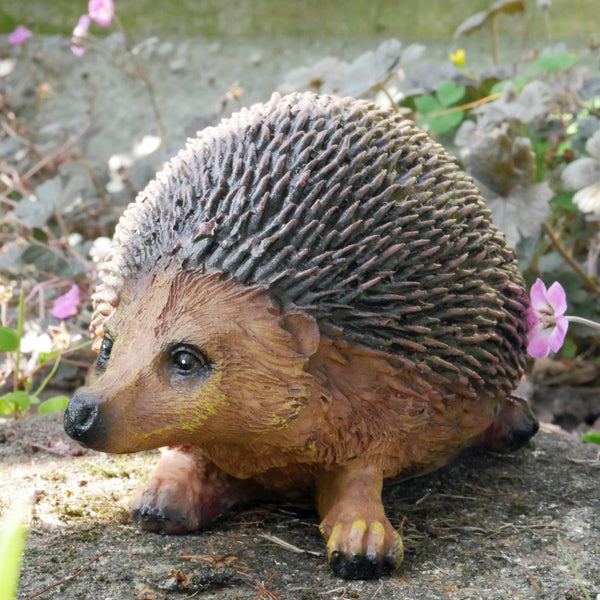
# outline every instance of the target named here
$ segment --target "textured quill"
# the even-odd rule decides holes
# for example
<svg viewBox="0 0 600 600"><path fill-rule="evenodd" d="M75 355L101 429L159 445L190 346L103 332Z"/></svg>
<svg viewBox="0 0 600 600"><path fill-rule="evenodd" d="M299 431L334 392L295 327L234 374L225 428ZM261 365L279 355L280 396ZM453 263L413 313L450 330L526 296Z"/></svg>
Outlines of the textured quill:
<svg viewBox="0 0 600 600"><path fill-rule="evenodd" d="M271 101L245 109L213 128L204 129L169 163L126 210L116 230L114 250L100 272L101 281L94 299L92 334L101 335L103 322L117 304L123 280L177 259L186 270L220 271L245 284L259 284L282 306L295 305L315 317L322 334L396 356L409 368L417 368L432 383L439 381L473 395L487 387L495 395L511 392L523 369L525 357L527 299L512 251L490 221L490 215L473 183L438 144L400 115L367 102L306 93L272 97Z"/></svg>

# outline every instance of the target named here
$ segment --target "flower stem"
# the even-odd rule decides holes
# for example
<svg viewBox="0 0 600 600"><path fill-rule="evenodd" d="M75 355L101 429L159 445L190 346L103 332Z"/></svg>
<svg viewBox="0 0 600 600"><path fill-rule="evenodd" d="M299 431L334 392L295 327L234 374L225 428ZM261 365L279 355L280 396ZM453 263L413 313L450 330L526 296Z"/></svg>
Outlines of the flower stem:
<svg viewBox="0 0 600 600"><path fill-rule="evenodd" d="M33 395L38 396L43 390L49 382L51 378L55 373L59 365L61 359L66 355L80 350L93 344L91 339L76 346L58 352L55 361L49 374L44 380ZM38 365L32 374L35 374L46 366L53 359L50 359Z"/></svg>
<svg viewBox="0 0 600 600"><path fill-rule="evenodd" d="M38 397L44 389L54 375L59 365L61 358L60 353L56 358L54 362L53 366L51 370L47 376L43 381L38 388L32 395Z"/></svg>
<svg viewBox="0 0 600 600"><path fill-rule="evenodd" d="M21 341L23 332L24 312L24 295L23 284L21 287L19 298L18 318L17 325L17 333L19 340L19 344L16 350L13 390L18 392L20 381L20 369L21 347Z"/></svg>
<svg viewBox="0 0 600 600"><path fill-rule="evenodd" d="M153 111L158 134L161 142L161 147L165 152L167 147L166 142L166 132L163 124L154 89L151 81L135 55L132 48L131 41L120 19L114 14L113 20L123 35L128 57L135 70L135 75L145 86L149 96L151 106Z"/></svg>
<svg viewBox="0 0 600 600"><path fill-rule="evenodd" d="M573 322L589 326L600 330L600 323L584 318L576 316L571 316L565 315L566 321Z"/></svg>

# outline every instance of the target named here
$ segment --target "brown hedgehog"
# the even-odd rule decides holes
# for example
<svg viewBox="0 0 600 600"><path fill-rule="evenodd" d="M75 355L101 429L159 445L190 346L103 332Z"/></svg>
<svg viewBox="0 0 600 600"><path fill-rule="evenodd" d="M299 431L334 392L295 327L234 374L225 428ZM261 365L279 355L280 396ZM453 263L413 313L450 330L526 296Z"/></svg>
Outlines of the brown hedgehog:
<svg viewBox="0 0 600 600"><path fill-rule="evenodd" d="M102 342L89 385L76 391L65 414L66 433L91 448L118 453L167 447L148 484L133 503L132 516L144 529L179 533L201 528L234 504L270 494L289 498L308 493L315 496L332 569L342 577L367 578L399 566L403 553L401 539L386 517L380 498L383 481L425 473L448 463L461 447L478 443L497 450L519 447L538 428L526 404L510 397L524 369L528 302L513 252L490 222L490 216L475 186L438 144L399 115L364 101L305 93L278 97L244 110L201 133L172 159L123 214L114 236L114 249L101 270L90 331Z"/></svg>

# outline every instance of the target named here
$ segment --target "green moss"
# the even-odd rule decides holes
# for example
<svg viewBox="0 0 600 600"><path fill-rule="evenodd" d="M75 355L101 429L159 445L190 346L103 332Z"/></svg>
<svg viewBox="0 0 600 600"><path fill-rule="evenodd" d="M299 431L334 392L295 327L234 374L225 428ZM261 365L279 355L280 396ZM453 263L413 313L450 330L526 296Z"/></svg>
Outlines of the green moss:
<svg viewBox="0 0 600 600"><path fill-rule="evenodd" d="M78 507L64 506L62 509L62 516L76 519L79 518L84 518L85 514L84 510Z"/></svg>
<svg viewBox="0 0 600 600"><path fill-rule="evenodd" d="M122 508L117 510L113 518L116 523L122 525L130 523L131 519L129 510L123 509Z"/></svg>
<svg viewBox="0 0 600 600"><path fill-rule="evenodd" d="M93 526L75 530L73 532L73 539L77 541L94 545L98 544L103 532L103 525L93 525Z"/></svg>
<svg viewBox="0 0 600 600"><path fill-rule="evenodd" d="M311 590L301 590L298 594L297 598L299 599L297 600L322 600L323 596L319 593L317 591Z"/></svg>
<svg viewBox="0 0 600 600"><path fill-rule="evenodd" d="M63 563L72 560L76 557L77 553L76 549L72 547L64 550L60 555L55 558L57 558L59 563Z"/></svg>
<svg viewBox="0 0 600 600"><path fill-rule="evenodd" d="M522 516L530 515L532 511L531 508L524 504L514 503L509 506L508 511L510 515Z"/></svg>
<svg viewBox="0 0 600 600"><path fill-rule="evenodd" d="M89 474L94 477L111 478L129 478L130 474L130 470L125 465L113 464L108 466L104 466L89 464L88 469Z"/></svg>
<svg viewBox="0 0 600 600"><path fill-rule="evenodd" d="M40 475L40 479L47 481L59 483L64 483L68 480L65 474L56 472L50 472L48 473L44 473Z"/></svg>

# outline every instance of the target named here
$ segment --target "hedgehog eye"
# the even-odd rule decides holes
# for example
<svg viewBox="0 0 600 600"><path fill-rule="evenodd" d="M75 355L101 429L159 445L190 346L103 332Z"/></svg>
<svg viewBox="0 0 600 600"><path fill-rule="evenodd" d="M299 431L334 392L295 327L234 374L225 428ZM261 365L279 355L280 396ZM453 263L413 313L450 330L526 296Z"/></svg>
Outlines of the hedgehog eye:
<svg viewBox="0 0 600 600"><path fill-rule="evenodd" d="M99 352L97 360L97 366L102 369L106 368L112 350L113 342L110 336L105 332Z"/></svg>
<svg viewBox="0 0 600 600"><path fill-rule="evenodd" d="M174 346L170 353L170 367L173 374L178 378L194 378L206 375L210 369L211 364L208 358L202 351L195 347L185 344Z"/></svg>

